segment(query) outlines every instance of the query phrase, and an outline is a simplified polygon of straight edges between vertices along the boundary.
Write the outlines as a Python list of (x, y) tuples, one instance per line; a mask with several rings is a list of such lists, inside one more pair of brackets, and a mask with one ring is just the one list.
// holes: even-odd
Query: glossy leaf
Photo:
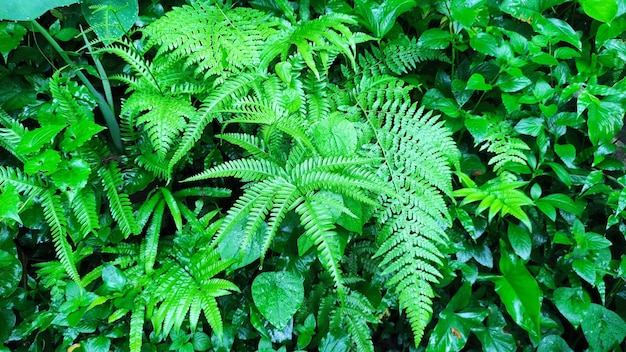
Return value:
[(589, 294), (581, 287), (574, 288), (566, 287), (560, 287), (554, 290), (552, 299), (561, 314), (566, 317), (569, 322), (576, 328), (581, 324), (586, 313), (589, 309), (591, 302)]
[(82, 13), (89, 24), (98, 36), (105, 44), (109, 44), (115, 40), (119, 40), (133, 25), (137, 21), (139, 11), (138, 0), (82, 0)]
[(532, 241), (529, 233), (520, 226), (510, 223), (508, 225), (508, 238), (512, 248), (516, 254), (520, 257), (525, 260), (529, 259), (532, 247)]
[(626, 324), (620, 316), (614, 312), (598, 304), (592, 303), (586, 313), (582, 323), (582, 328), (586, 338), (592, 351), (606, 351), (610, 350), (614, 347), (623, 342), (626, 337)]
[(22, 139), (22, 140), (18, 145), (16, 149), (17, 153), (28, 154), (38, 152), (44, 144), (52, 142), (51, 141), (67, 126), (63, 125), (48, 125), (27, 132)]
[(20, 282), (22, 274), (22, 265), (17, 256), (17, 251), (13, 247), (13, 253), (4, 250), (0, 250), (0, 266), (3, 270), (0, 270), (0, 297), (9, 297), (17, 288)]
[(618, 5), (617, 0), (578, 0), (582, 7), (584, 12), (590, 17), (602, 22), (609, 23), (611, 22), (617, 13), (618, 9)]
[(284, 328), (302, 304), (304, 297), (304, 287), (302, 281), (299, 277), (292, 273), (283, 271), (284, 272), (264, 272), (258, 275), (254, 280), (252, 284), (252, 297), (255, 304), (259, 311), (271, 324), (280, 329)]
[(416, 6), (415, 0), (390, 0), (386, 1), (364, 0), (355, 0), (354, 5), (354, 11), (360, 18), (360, 22), (373, 33), (378, 38), (382, 38), (391, 30), (399, 16)]
[(502, 276), (493, 279), (496, 285), (496, 292), (504, 304), (508, 313), (518, 325), (528, 332), (532, 340), (538, 341), (540, 337), (540, 313), (541, 303), (543, 296), (541, 291), (537, 282), (527, 269), (522, 259), (508, 252), (505, 247), (501, 245), (501, 255), (499, 266)]
[(27, 21), (36, 19), (47, 11), (57, 7), (70, 5), (79, 2), (79, 0), (49, 0), (27, 1), (20, 1), (4, 0), (0, 2), (0, 19), (4, 20), (21, 21)]

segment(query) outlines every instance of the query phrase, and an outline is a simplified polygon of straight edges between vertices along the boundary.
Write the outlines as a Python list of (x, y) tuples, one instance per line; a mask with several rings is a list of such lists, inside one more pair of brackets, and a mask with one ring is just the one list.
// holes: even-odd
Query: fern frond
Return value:
[(500, 176), (491, 180), (479, 187), (469, 187), (460, 189), (453, 192), (455, 197), (465, 197), (461, 203), (462, 205), (478, 201), (480, 201), (475, 213), (480, 213), (489, 209), (488, 219), (490, 222), (497, 213), (504, 217), (509, 214), (513, 216), (522, 222), (530, 229), (532, 225), (528, 216), (522, 208), (523, 206), (534, 205), (533, 201), (517, 188), (524, 186), (527, 182), (519, 181), (511, 181)]
[(157, 155), (150, 151), (145, 151), (136, 157), (135, 161), (137, 165), (152, 173), (156, 176), (161, 179), (165, 179), (171, 176), (167, 165), (162, 161), (160, 161)]
[(91, 188), (83, 188), (76, 193), (71, 200), (72, 209), (81, 226), (82, 235), (84, 236), (90, 232), (94, 232), (100, 228), (96, 202), (96, 196)]
[(210, 178), (227, 177), (235, 177), (251, 181), (259, 181), (278, 176), (287, 177), (286, 173), (281, 167), (270, 161), (261, 159), (262, 160), (248, 159), (236, 159), (216, 166), (204, 171), (197, 175), (186, 179), (182, 182), (196, 181)]
[(373, 352), (374, 350), (374, 346), (372, 340), (372, 333), (367, 323), (376, 323), (378, 320), (373, 313), (374, 309), (366, 297), (355, 291), (351, 291), (346, 297), (345, 304), (341, 310), (341, 314), (344, 318), (349, 333), (352, 341), (356, 346), (356, 351)]
[(68, 125), (72, 125), (83, 120), (93, 121), (93, 113), (89, 106), (85, 106), (84, 104), (79, 104), (76, 97), (71, 93), (66, 85), (62, 85), (60, 73), (63, 72), (60, 70), (56, 70), (49, 82), (50, 90), (53, 97), (56, 103), (56, 108), (59, 116), (63, 116), (66, 120)]
[[(166, 57), (168, 61), (182, 61), (184, 67), (195, 67), (195, 73), (204, 77), (217, 76), (216, 83), (220, 83), (232, 75), (240, 73), (246, 68), (259, 66), (260, 56), (264, 41), (275, 31), (275, 24), (268, 15), (263, 12), (253, 9), (240, 7), (228, 9), (197, 2), (176, 8), (148, 26), (144, 31), (149, 38), (145, 51), (158, 44), (157, 57)], [(161, 35), (168, 32), (167, 36)]]
[(238, 287), (226, 280), (213, 277), (224, 270), (230, 263), (219, 260), (219, 254), (215, 251), (203, 250), (195, 254), (190, 260), (190, 264), (183, 267), (171, 259), (162, 261), (163, 266), (158, 273), (157, 278), (151, 286), (151, 306), (156, 306), (152, 321), (157, 333), (162, 332), (166, 337), (172, 328), (179, 329), (188, 314), (190, 325), (194, 331), (198, 321), (201, 310), (216, 334), (221, 335), (223, 328), (222, 320), (215, 298), (228, 294), (233, 291), (239, 292)]
[(143, 330), (145, 317), (145, 313), (146, 307), (142, 299), (139, 297), (134, 300), (134, 307), (132, 311), (130, 321), (130, 325), (129, 342), (130, 352), (140, 352), (142, 344), (143, 336)]
[(151, 274), (153, 271), (153, 267), (156, 260), (159, 240), (164, 213), (165, 201), (161, 198), (154, 208), (152, 215), (152, 219), (146, 231), (145, 242), (142, 246), (141, 256), (141, 260), (144, 264), (144, 269), (147, 274)]
[(16, 149), (27, 131), (25, 127), (18, 121), (10, 117), (4, 110), (0, 108), (0, 124), (6, 127), (4, 128), (0, 128), (0, 147), (1, 147), (8, 151), (24, 164), (27, 160), (26, 157), (21, 153), (17, 153)]
[(340, 266), (340, 261), (343, 255), (338, 237), (339, 236), (334, 230), (334, 222), (331, 215), (326, 207), (322, 204), (305, 196), (301, 202), (295, 201), (300, 204), (294, 209), (301, 217), (301, 222), (305, 230), (304, 236), (307, 236), (314, 242), (318, 249), (318, 257), (323, 265), (332, 277), (339, 296), (343, 299), (345, 290), (344, 289), (342, 279), (342, 272)]
[[(132, 43), (128, 43), (125, 39), (121, 44), (114, 44), (95, 51), (95, 54), (106, 53), (110, 53), (116, 55), (129, 64), (135, 73), (136, 76), (141, 78), (141, 82), (146, 82), (147, 86), (153, 91), (158, 92), (162, 91), (161, 86), (153, 73), (154, 69), (152, 64), (146, 60), (137, 52)], [(140, 88), (131, 86), (135, 89)]]
[(242, 133), (228, 133), (226, 134), (221, 134), (215, 135), (215, 137), (226, 141), (230, 143), (238, 146), (245, 150), (249, 155), (255, 157), (255, 159), (259, 159), (271, 161), (275, 161), (267, 152), (265, 144), (263, 140), (253, 135)]
[[(434, 295), (431, 285), (437, 282), (441, 275), (438, 269), (443, 257), (440, 247), (447, 245), (447, 236), (444, 230), (450, 220), (442, 194), (452, 194), (450, 163), (456, 165), (460, 159), (450, 133), (436, 117), (411, 103), (410, 88), (399, 80), (390, 76), (380, 75), (373, 76), (364, 71), (362, 78), (356, 82), (356, 102), (375, 132), (375, 141), (380, 150), (371, 150), (370, 154), (383, 156), (385, 162), (374, 173), (387, 179), (394, 189), (393, 193), (383, 194), (378, 201), (383, 205), (375, 214), (380, 229), (377, 238), (379, 246), (375, 256), (383, 258), (379, 265), (383, 270), (382, 275), (390, 275), (387, 283), (398, 295), (400, 306), (406, 311), (417, 345), (421, 339), (432, 314), (432, 299)], [(374, 53), (374, 59), (380, 59), (380, 54)]]
[(179, 133), (185, 129), (188, 120), (192, 119), (196, 113), (196, 109), (191, 106), (189, 98), (174, 96), (166, 96), (149, 92), (145, 92), (139, 91), (132, 94), (124, 103), (122, 110), (122, 115), (136, 116), (129, 118), (138, 126), (142, 125), (146, 131), (159, 160), (163, 163), (172, 145), (179, 137)]
[(21, 169), (9, 167), (0, 166), (0, 186), (4, 186), (9, 185), (15, 188), (16, 192), (22, 193), (27, 196), (38, 196), (46, 190), (41, 182), (38, 178), (24, 174)]
[(128, 195), (119, 191), (123, 184), (123, 182), (117, 162), (113, 161), (106, 167), (102, 167), (98, 169), (98, 173), (109, 200), (111, 214), (118, 223), (123, 234), (126, 236), (133, 234), (137, 234), (139, 232), (136, 221), (133, 216), (131, 204)]
[(235, 96), (241, 96), (258, 77), (252, 74), (244, 73), (228, 80), (214, 89), (204, 101), (198, 113), (188, 124), (185, 129), (184, 134), (180, 143), (168, 165), (168, 170), (173, 170), (173, 167), (190, 151), (193, 146), (200, 138), (205, 128), (218, 113), (216, 111), (227, 105)]
[(295, 25), (285, 24), (285, 28), (273, 36), (269, 38), (261, 55), (261, 64), (263, 68), (267, 68), (273, 59), (280, 55), (281, 62), (285, 60), (291, 46), (295, 44), (305, 63), (315, 74), (319, 80), (320, 75), (315, 63), (313, 53), (317, 50), (321, 49), (331, 51), (333, 50), (344, 54), (355, 68), (355, 60), (356, 42), (348, 26), (358, 23), (352, 16), (336, 13), (321, 16), (313, 20), (304, 21)]
[(41, 204), (44, 210), (44, 216), (49, 226), (53, 240), (55, 249), (58, 257), (70, 278), (80, 285), (80, 278), (74, 262), (74, 258), (72, 248), (67, 239), (67, 222), (59, 196), (55, 194), (53, 190), (47, 190), (40, 195)]

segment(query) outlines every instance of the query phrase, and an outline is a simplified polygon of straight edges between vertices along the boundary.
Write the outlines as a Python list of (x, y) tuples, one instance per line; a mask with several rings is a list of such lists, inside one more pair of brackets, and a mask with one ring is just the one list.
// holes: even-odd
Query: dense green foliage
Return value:
[(626, 159), (620, 139), (626, 103), (626, 4), (615, 0), (368, 0), (184, 1), (58, 0), (17, 7), (4, 0), (0, 18), (22, 21), (0, 21), (0, 155), (0, 321), (0, 351), (284, 351), (291, 350), (358, 351), (559, 350), (620, 351), (626, 334)]

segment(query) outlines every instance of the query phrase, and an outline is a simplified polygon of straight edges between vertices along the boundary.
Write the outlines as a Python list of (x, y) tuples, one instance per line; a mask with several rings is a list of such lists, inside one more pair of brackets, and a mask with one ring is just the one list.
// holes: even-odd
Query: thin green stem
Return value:
[[(114, 145), (119, 152), (123, 152), (123, 148), (119, 126), (112, 108), (101, 93), (95, 89), (95, 88), (87, 78), (81, 71), (76, 70), (76, 74), (81, 81), (98, 101), (98, 106), (107, 124)], [(70, 67), (75, 68), (75, 64), (69, 57), (47, 30), (36, 21), (32, 19), (31, 25), (44, 36), (61, 57)]]

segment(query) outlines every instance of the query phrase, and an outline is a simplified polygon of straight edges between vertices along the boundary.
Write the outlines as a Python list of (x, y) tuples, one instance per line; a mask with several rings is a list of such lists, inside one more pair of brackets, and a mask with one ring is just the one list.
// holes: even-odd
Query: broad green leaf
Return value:
[(431, 28), (422, 33), (418, 40), (418, 45), (428, 49), (443, 49), (447, 48), (450, 44), (451, 38), (451, 34), (442, 30), (438, 28)]
[(14, 186), (8, 185), (0, 194), (0, 220), (7, 219), (11, 219), (21, 224), (21, 220), (19, 216), (19, 208), (21, 201), (19, 194), (16, 190)]
[(618, 9), (618, 5), (617, 0), (577, 0), (582, 6), (584, 12), (590, 17), (599, 21), (607, 23), (611, 22), (617, 13)]
[(30, 160), (24, 164), (24, 170), (27, 174), (32, 175), (42, 172), (46, 175), (53, 173), (57, 170), (61, 160), (60, 154), (54, 150), (49, 149), (44, 152), (38, 155)]
[(529, 135), (535, 137), (536, 137), (544, 127), (545, 120), (541, 118), (526, 118), (519, 121), (515, 126), (514, 130), (521, 134)]
[(125, 274), (121, 270), (116, 267), (112, 265), (105, 265), (102, 270), (102, 278), (104, 285), (104, 287), (111, 291), (122, 291), (127, 281)]
[(211, 340), (209, 336), (205, 333), (200, 331), (198, 331), (193, 334), (192, 339), (192, 344), (194, 348), (195, 351), (207, 351), (210, 349), (211, 345)]
[(260, 312), (271, 324), (280, 329), (284, 328), (302, 304), (304, 297), (304, 287), (301, 278), (289, 272), (284, 271), (282, 272), (264, 272), (258, 275), (253, 281), (251, 290), (254, 303)]
[(616, 103), (604, 101), (593, 100), (587, 107), (588, 109), (588, 118), (587, 122), (589, 131), (589, 137), (592, 143), (597, 146), (603, 142), (610, 143), (623, 126), (623, 120), (625, 112), (624, 108), (620, 105)]
[(484, 78), (481, 74), (475, 73), (468, 79), (468, 80), (466, 88), (468, 89), (475, 90), (483, 90), (487, 91), (492, 89), (491, 85), (486, 83)]
[(623, 342), (626, 336), (626, 324), (620, 316), (614, 312), (600, 305), (592, 303), (586, 313), (582, 323), (582, 328), (590, 347), (590, 351), (609, 351), (619, 344)]
[(558, 179), (562, 182), (567, 186), (571, 186), (571, 177), (567, 169), (562, 165), (558, 163), (552, 162), (546, 162), (545, 164), (551, 167)]
[(348, 352), (350, 349), (350, 337), (347, 332), (341, 331), (336, 331), (332, 332), (329, 332), (321, 341), (319, 349), (319, 352)]
[(582, 44), (578, 35), (568, 23), (562, 20), (554, 18), (541, 18), (532, 23), (536, 24), (537, 31), (544, 35), (549, 37), (553, 44), (559, 41), (563, 41), (573, 45), (577, 50), (582, 50)]
[(439, 315), (438, 322), (430, 336), (427, 351), (459, 351), (466, 345), (471, 329), (482, 327), (482, 321), (488, 316), (489, 311), (485, 309), (471, 309), (463, 310), (469, 303), (472, 294), (470, 282), (465, 282), (455, 294), (446, 307)]
[(506, 73), (500, 75), (495, 83), (495, 86), (499, 87), (502, 91), (510, 93), (511, 92), (516, 92), (523, 89), (531, 84), (531, 80), (524, 76), (516, 77)]
[(110, 348), (111, 344), (110, 339), (105, 336), (101, 335), (100, 336), (87, 339), (87, 342), (81, 343), (81, 347), (83, 348), (85, 352), (108, 352)]
[(314, 127), (313, 138), (315, 143), (319, 151), (322, 156), (346, 156), (353, 155), (356, 149), (358, 140), (358, 135), (353, 123), (338, 115), (333, 116), (320, 122)]
[(26, 1), (2, 0), (0, 3), (0, 20), (24, 21), (28, 21), (36, 19), (47, 11), (57, 7), (70, 5), (79, 2), (79, 0), (48, 0)]
[[(0, 321), (4, 322), (4, 324), (0, 324), (0, 341), (7, 341), (7, 340), (14, 328), (17, 320), (13, 309), (0, 309)], [(11, 352), (7, 347), (5, 352)], [(8, 297), (7, 295), (3, 297)]]
[(573, 351), (562, 337), (555, 335), (544, 336), (541, 341), (537, 347), (537, 352), (573, 352)]
[(510, 253), (501, 242), (501, 256), (499, 265), (502, 276), (492, 279), (495, 283), (497, 293), (504, 304), (508, 313), (518, 325), (528, 332), (531, 340), (538, 341), (540, 337), (540, 312), (542, 297), (542, 293), (537, 282), (527, 269), (522, 259), (515, 255)]
[(22, 275), (22, 265), (17, 256), (17, 251), (13, 245), (12, 251), (13, 253), (8, 252), (4, 250), (0, 250), (0, 272), (0, 297), (9, 297), (17, 288), (20, 282)]
[(501, 10), (512, 15), (522, 21), (530, 23), (542, 17), (541, 14), (546, 10), (558, 4), (562, 3), (562, 0), (504, 0), (500, 6)]
[(139, 11), (138, 0), (82, 0), (82, 13), (86, 20), (93, 29), (100, 40), (107, 44), (119, 39), (130, 29), (137, 20)]
[(76, 150), (95, 135), (105, 129), (105, 127), (98, 125), (91, 121), (87, 120), (82, 120), (77, 123), (70, 125), (66, 130), (64, 134), (64, 139), (61, 144), (61, 148), (65, 151), (68, 152)]
[(58, 188), (64, 190), (68, 188), (71, 189), (78, 190), (86, 186), (91, 172), (90, 164), (81, 159), (73, 159), (70, 161), (65, 160), (60, 163), (57, 171), (52, 174), (52, 178)]
[(482, 350), (487, 351), (504, 352), (508, 352), (516, 350), (516, 343), (512, 334), (505, 332), (506, 326), (507, 324), (503, 316), (498, 307), (491, 303), (489, 307), (489, 315), (487, 319), (487, 326), (482, 326), (478, 328), (473, 328), (472, 331), (481, 343), (482, 347)]
[(26, 132), (21, 141), (16, 148), (16, 152), (22, 154), (28, 154), (38, 152), (44, 144), (51, 142), (53, 138), (57, 136), (66, 126), (64, 125), (48, 125)]
[(596, 280), (596, 269), (594, 263), (586, 259), (575, 259), (572, 264), (573, 270), (583, 279), (590, 284), (595, 286)]
[(445, 97), (439, 90), (433, 88), (428, 90), (424, 96), (422, 100), (422, 105), (429, 109), (438, 110), (451, 117), (457, 117), (461, 115), (460, 108), (454, 99)]
[(18, 23), (5, 21), (0, 23), (0, 54), (6, 55), (13, 50), (17, 48), (27, 31), (25, 27)]
[(574, 288), (566, 287), (560, 287), (554, 290), (552, 300), (561, 314), (576, 328), (580, 325), (584, 318), (584, 316), (590, 307), (591, 301), (589, 294), (581, 287)]
[(469, 28), (473, 25), (477, 18), (486, 0), (473, 1), (459, 0), (453, 0), (450, 6), (450, 10), (452, 19), (460, 23), (464, 26)]
[(541, 198), (534, 202), (537, 204), (546, 203), (554, 207), (568, 212), (576, 215), (580, 217), (584, 210), (585, 206), (582, 202), (578, 203), (573, 201), (571, 198), (564, 194), (558, 193), (553, 193)]
[(234, 262), (230, 267), (231, 271), (247, 265), (258, 259), (261, 254), (261, 248), (263, 241), (264, 235), (267, 230), (267, 224), (263, 222), (258, 231), (253, 235), (246, 248), (240, 248), (246, 236), (245, 228), (248, 218), (246, 217), (223, 236), (218, 245), (218, 250), (221, 257), (226, 260), (233, 260)]
[(569, 144), (562, 145), (560, 144), (555, 144), (554, 149), (555, 153), (559, 156), (565, 165), (567, 167), (571, 168), (575, 168), (574, 160), (576, 159), (576, 149), (573, 145)]
[(521, 227), (515, 224), (509, 223), (508, 226), (508, 238), (511, 245), (515, 253), (523, 259), (528, 261), (532, 248), (532, 241), (530, 236), (528, 232)]
[(354, 11), (359, 17), (359, 21), (378, 38), (382, 38), (391, 30), (399, 16), (416, 6), (415, 0), (388, 0), (384, 1), (366, 0), (354, 0)]
[(470, 40), (470, 46), (480, 53), (484, 55), (488, 55), (493, 56), (497, 53), (499, 45), (497, 39), (493, 35), (486, 33), (482, 32), (473, 37)]

